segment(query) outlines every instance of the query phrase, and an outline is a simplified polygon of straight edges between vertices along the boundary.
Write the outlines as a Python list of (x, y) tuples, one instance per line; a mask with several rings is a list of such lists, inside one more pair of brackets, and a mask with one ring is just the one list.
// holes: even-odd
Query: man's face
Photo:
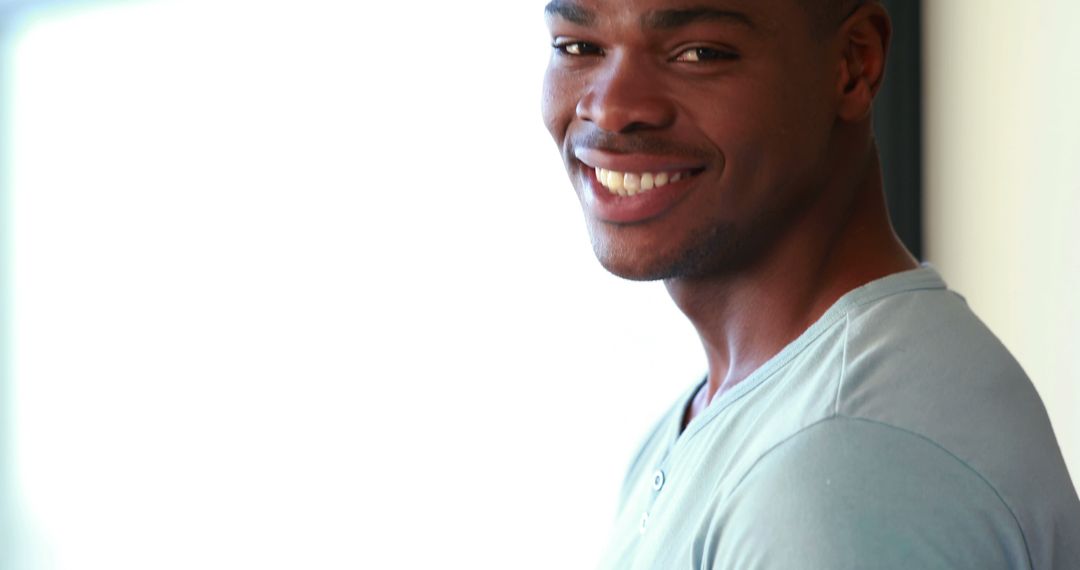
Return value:
[(828, 58), (829, 43), (815, 36), (808, 15), (792, 0), (562, 0), (548, 6), (548, 21), (555, 48), (544, 80), (543, 111), (546, 125), (561, 149), (570, 176), (584, 210), (596, 254), (607, 270), (630, 279), (657, 279), (714, 274), (752, 263), (788, 232), (819, 195), (827, 176), (826, 156), (834, 123), (834, 96), (838, 79), (836, 63)]

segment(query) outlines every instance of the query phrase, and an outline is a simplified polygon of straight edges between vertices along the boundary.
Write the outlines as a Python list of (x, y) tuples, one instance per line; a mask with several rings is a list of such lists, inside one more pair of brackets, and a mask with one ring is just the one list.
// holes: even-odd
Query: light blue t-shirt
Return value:
[(700, 384), (687, 391), (647, 438), (629, 470), (604, 568), (653, 570), (996, 569), (1080, 570), (1080, 506), (1042, 402), (1020, 366), (957, 294), (950, 292), (934, 269), (925, 267), (881, 279), (846, 294), (803, 334), (732, 390), (721, 395), (680, 433), (684, 410)]

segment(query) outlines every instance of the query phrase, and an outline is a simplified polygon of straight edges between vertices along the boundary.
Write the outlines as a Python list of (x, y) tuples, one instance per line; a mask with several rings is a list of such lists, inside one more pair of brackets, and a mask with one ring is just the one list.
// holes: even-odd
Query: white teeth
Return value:
[(627, 173), (608, 170), (596, 166), (595, 174), (598, 181), (613, 194), (624, 196), (632, 196), (646, 192), (655, 188), (660, 188), (688, 177), (689, 173), (684, 172), (635, 173)]
[(621, 194), (624, 188), (623, 184), (624, 174), (620, 172), (612, 171), (608, 171), (605, 186), (610, 190)]

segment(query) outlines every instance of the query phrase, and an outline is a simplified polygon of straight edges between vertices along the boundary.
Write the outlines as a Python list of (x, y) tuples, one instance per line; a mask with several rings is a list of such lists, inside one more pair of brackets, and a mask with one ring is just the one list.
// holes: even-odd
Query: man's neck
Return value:
[[(898, 240), (889, 225), (883, 197), (879, 186), (861, 193), (853, 205), (852, 212), (834, 232), (827, 233), (797, 227), (786, 233), (793, 239), (780, 240), (758, 264), (740, 271), (716, 276), (672, 279), (665, 282), (671, 297), (695, 327), (702, 341), (708, 361), (708, 380), (686, 411), (686, 424), (719, 395), (734, 387), (800, 335), (847, 292), (881, 277), (917, 267), (917, 263)], [(807, 217), (800, 224), (821, 223)], [(817, 236), (817, 241), (804, 236)]]

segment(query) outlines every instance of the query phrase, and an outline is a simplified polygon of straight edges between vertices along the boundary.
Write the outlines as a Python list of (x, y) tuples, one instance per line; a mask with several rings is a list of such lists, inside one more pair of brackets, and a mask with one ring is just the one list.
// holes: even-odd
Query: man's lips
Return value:
[(643, 154), (627, 154), (615, 153), (589, 148), (578, 148), (573, 152), (581, 170), (580, 176), (584, 183), (582, 197), (586, 209), (596, 218), (613, 223), (628, 224), (643, 222), (660, 216), (680, 201), (690, 192), (697, 176), (706, 170), (706, 165), (697, 159)]
[(574, 155), (577, 160), (590, 167), (622, 172), (639, 173), (647, 173), (691, 171), (702, 170), (706, 165), (699, 159), (692, 159), (670, 156), (630, 153), (617, 153), (591, 148), (575, 148)]

